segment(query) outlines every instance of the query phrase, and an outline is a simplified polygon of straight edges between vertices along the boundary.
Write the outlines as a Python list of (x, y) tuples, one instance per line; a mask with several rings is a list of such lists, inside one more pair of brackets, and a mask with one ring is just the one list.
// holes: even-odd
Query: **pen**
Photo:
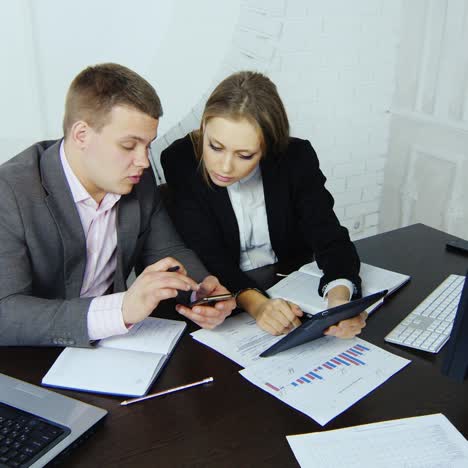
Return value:
[(215, 381), (213, 377), (209, 377), (202, 380), (188, 384), (177, 387), (141, 397), (123, 401), (119, 404), (122, 406), (125, 406), (142, 401), (172, 393), (183, 390), (200, 385)]
[(179, 270), (181, 268), (177, 265), (172, 267), (171, 267), (167, 269), (167, 272), (175, 272)]

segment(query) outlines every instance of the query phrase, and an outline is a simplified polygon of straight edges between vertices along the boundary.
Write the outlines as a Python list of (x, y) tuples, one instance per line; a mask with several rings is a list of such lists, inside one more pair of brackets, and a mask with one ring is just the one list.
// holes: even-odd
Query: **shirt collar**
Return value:
[(241, 187), (249, 182), (254, 183), (260, 180), (261, 176), (260, 165), (258, 164), (251, 173), (250, 173), (245, 177), (237, 182), (228, 187), (237, 190), (239, 190)]

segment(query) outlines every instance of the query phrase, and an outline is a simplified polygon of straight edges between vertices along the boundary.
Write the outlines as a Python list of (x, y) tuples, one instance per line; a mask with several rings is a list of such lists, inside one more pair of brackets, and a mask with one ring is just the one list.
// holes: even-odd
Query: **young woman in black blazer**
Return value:
[[(269, 299), (260, 291), (272, 285), (272, 273), (278, 263), (296, 267), (315, 259), (324, 273), (318, 292), (326, 296), (329, 306), (339, 305), (360, 294), (359, 258), (346, 229), (340, 225), (333, 211), (333, 198), (324, 186), (326, 180), (319, 167), (318, 159), (309, 141), (290, 137), (288, 119), (275, 85), (263, 74), (252, 72), (240, 72), (230, 76), (220, 83), (208, 99), (199, 129), (176, 141), (162, 153), (161, 160), (171, 195), (171, 213), (178, 230), (190, 248), (196, 252), (209, 270), (221, 279), (228, 289), (237, 292), (237, 305), (250, 313), (261, 328), (273, 334), (285, 333), (298, 324), (302, 312), (297, 305), (280, 299)], [(343, 337), (353, 337), (364, 327), (366, 314), (344, 321), (328, 330), (327, 334)]]

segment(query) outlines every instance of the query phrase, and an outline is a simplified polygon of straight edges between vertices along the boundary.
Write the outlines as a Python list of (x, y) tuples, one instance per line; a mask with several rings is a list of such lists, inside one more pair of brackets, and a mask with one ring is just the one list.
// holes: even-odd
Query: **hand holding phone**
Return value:
[(207, 296), (197, 300), (190, 303), (189, 306), (191, 308), (197, 305), (213, 306), (216, 302), (225, 300), (233, 297), (233, 294), (229, 293), (224, 293), (226, 294), (221, 294), (217, 295)]

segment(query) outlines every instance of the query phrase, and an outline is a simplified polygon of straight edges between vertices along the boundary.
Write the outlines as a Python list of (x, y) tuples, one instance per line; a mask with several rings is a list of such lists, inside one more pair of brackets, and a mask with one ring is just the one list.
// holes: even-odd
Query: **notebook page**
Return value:
[[(364, 263), (361, 263), (360, 274), (362, 281), (362, 295), (365, 296), (375, 293), (384, 289), (388, 289), (391, 292), (399, 287), (409, 279), (410, 276), (388, 270)], [(320, 278), (323, 274), (315, 262), (303, 265), (298, 271)]]
[(156, 353), (167, 354), (171, 351), (175, 343), (186, 327), (186, 323), (181, 321), (148, 317), (141, 322), (134, 325), (127, 334), (115, 336), (101, 340), (97, 346), (100, 348), (113, 348)]
[(304, 311), (308, 313), (313, 314), (326, 309), (326, 302), (319, 296), (318, 291), (319, 282), (320, 278), (300, 271), (295, 271), (266, 291), (273, 298), (282, 298), (290, 301), (296, 304)]

